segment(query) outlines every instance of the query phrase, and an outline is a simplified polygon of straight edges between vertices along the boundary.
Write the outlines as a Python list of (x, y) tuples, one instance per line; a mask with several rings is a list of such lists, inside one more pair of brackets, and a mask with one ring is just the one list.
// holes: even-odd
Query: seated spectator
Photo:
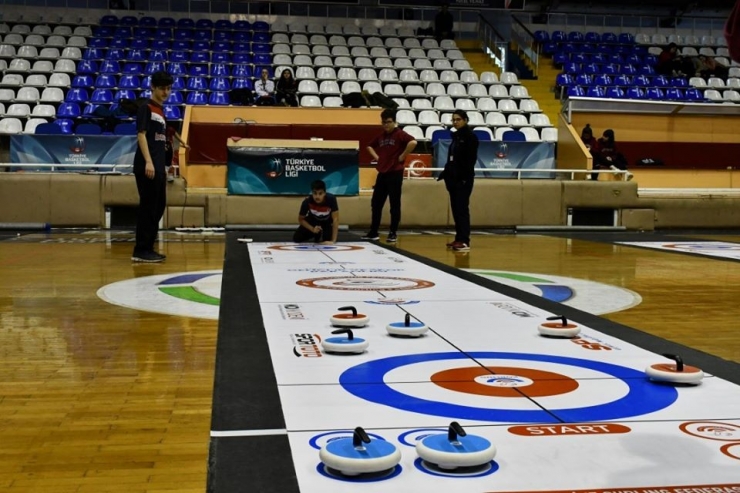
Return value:
[(434, 35), (439, 42), (443, 39), (454, 39), (453, 26), (454, 22), (452, 14), (448, 10), (448, 3), (443, 3), (440, 10), (435, 17), (435, 26)]
[(712, 56), (700, 55), (699, 60), (701, 64), (699, 72), (701, 77), (708, 78), (713, 76), (715, 77), (719, 77), (726, 81), (729, 73), (729, 68), (720, 63), (717, 62)]
[(592, 127), (591, 129), (590, 124), (586, 124), (582, 131), (581, 135), (581, 139), (584, 144), (586, 148), (593, 152), (593, 150), (597, 149), (598, 143), (596, 139), (593, 136)]
[[(602, 136), (597, 142), (597, 149), (591, 151), (594, 158), (594, 169), (627, 170), (627, 161), (623, 154), (618, 151), (615, 140), (615, 132), (611, 129), (606, 129)], [(632, 173), (627, 173), (627, 180), (632, 180)], [(594, 174), (593, 180), (598, 179), (598, 174)]]
[(694, 65), (690, 58), (682, 56), (678, 54), (678, 46), (674, 43), (670, 43), (659, 56), (656, 68), (656, 72), (662, 75), (669, 76), (690, 76), (694, 74)]
[(291, 70), (286, 68), (282, 72), (281, 76), (278, 80), (276, 87), (276, 99), (277, 103), (286, 106), (298, 107), (297, 94), (298, 84), (296, 79), (294, 78)]
[(269, 79), (269, 73), (267, 69), (262, 69), (261, 73), (261, 77), (255, 84), (255, 92), (257, 96), (255, 103), (259, 106), (273, 106), (275, 102), (274, 94), (275, 90), (275, 85), (273, 81)]

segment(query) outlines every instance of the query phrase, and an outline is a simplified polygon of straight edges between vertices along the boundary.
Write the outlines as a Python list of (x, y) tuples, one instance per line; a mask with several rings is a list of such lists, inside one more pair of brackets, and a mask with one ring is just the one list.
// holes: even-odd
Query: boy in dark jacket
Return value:
[(454, 110), (452, 117), (452, 123), (456, 131), (452, 135), (452, 142), (449, 149), (448, 158), (443, 171), (437, 179), (444, 179), (447, 190), (450, 196), (450, 202), (456, 231), (455, 240), (446, 245), (456, 251), (470, 251), (470, 223), (469, 202), (473, 187), (475, 174), (474, 170), (477, 160), (479, 142), (477, 137), (469, 126), (467, 113), (462, 110)]

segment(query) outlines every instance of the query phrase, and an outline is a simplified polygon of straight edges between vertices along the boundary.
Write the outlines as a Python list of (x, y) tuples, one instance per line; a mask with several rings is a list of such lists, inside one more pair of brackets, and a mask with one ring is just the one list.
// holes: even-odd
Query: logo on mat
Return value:
[(71, 152), (75, 154), (80, 154), (84, 152), (86, 147), (85, 137), (75, 137), (74, 142), (71, 148), (70, 149)]
[(320, 334), (291, 334), (291, 339), (293, 343), (293, 352), (296, 357), (309, 357), (314, 358), (323, 356), (320, 348), (321, 338)]
[(295, 304), (284, 304), (279, 307), (283, 319), (288, 320), (307, 320), (303, 313), (299, 305)]
[(281, 158), (274, 158), (270, 160), (270, 170), (266, 174), (267, 177), (273, 179), (278, 177), (283, 174), (283, 166)]
[(301, 286), (320, 289), (325, 289), (351, 291), (388, 291), (422, 289), (432, 287), (436, 284), (429, 281), (418, 279), (394, 277), (352, 276), (341, 276), (337, 277), (325, 277), (299, 280), (295, 283)]
[(421, 301), (417, 300), (406, 300), (402, 298), (380, 298), (375, 300), (367, 300), (364, 302), (369, 304), (384, 305), (400, 305), (417, 304)]
[(491, 302), (490, 304), (498, 308), (506, 311), (516, 316), (524, 318), (528, 318), (535, 317), (535, 314), (520, 307), (511, 303), (501, 302)]

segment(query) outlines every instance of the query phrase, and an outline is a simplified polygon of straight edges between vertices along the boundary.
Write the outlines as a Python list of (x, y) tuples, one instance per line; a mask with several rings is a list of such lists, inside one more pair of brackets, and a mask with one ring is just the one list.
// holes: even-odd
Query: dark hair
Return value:
[(666, 48), (668, 51), (673, 48), (678, 48), (677, 44), (674, 42), (670, 42), (672, 43), (668, 44), (667, 48)]
[(311, 190), (313, 191), (317, 191), (321, 190), (326, 191), (326, 185), (324, 181), (320, 180), (316, 180), (311, 183)]
[(590, 135), (592, 138), (593, 136), (593, 132), (591, 126), (590, 128), (590, 124), (586, 124), (582, 131), (581, 135), (582, 139), (584, 135)]
[(173, 77), (168, 73), (164, 71), (158, 71), (151, 75), (151, 87), (162, 87), (171, 86), (174, 81)]
[(392, 119), (395, 123), (396, 119), (397, 111), (392, 109), (384, 109), (381, 113), (381, 120)]
[(453, 111), (452, 115), (456, 115), (462, 118), (467, 123), (469, 119), (468, 115), (466, 111), (459, 109), (455, 109), (457, 110)]

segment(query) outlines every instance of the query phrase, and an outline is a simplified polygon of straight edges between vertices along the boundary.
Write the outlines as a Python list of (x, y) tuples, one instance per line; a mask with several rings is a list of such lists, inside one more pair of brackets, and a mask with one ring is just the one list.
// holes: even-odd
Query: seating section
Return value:
[[(536, 31), (535, 36), (541, 44), (543, 53), (552, 56), (553, 63), (562, 70), (555, 82), (556, 89), (564, 96), (683, 102), (712, 102), (734, 104), (740, 102), (740, 65), (730, 60), (724, 37), (651, 34), (623, 34), (572, 31), (568, 33), (556, 29), (550, 33), (546, 31)], [(712, 58), (721, 66), (715, 73), (704, 73), (703, 77), (693, 73), (683, 76), (658, 74), (656, 68), (660, 54), (669, 43), (677, 43), (681, 55), (689, 58), (704, 55)]]
[[(433, 132), (451, 123), (451, 113), (456, 109), (467, 110), (473, 127), (481, 129), (481, 135), (496, 138), (499, 128), (524, 129), (530, 140), (541, 140), (541, 129), (550, 129), (552, 125), (513, 73), (485, 72), (479, 75), (473, 71), (454, 41), (420, 37), (408, 28), (359, 28), (353, 24), (314, 25), (199, 19), (183, 19), (105, 15), (95, 26), (0, 24), (0, 66), (5, 65), (0, 82), (0, 101), (3, 117), (19, 121), (25, 133), (37, 130), (35, 123), (54, 122), (66, 133), (83, 123), (108, 116), (126, 119), (119, 106), (122, 100), (150, 96), (150, 74), (164, 69), (174, 76), (173, 90), (164, 107), (168, 119), (181, 120), (185, 105), (230, 105), (233, 89), (252, 89), (263, 68), (273, 77), (290, 67), (299, 83), (298, 102), (305, 107), (342, 107), (342, 96), (363, 91), (384, 93), (399, 104), (398, 122), (419, 139), (431, 139)], [(19, 127), (10, 119), (0, 131), (13, 133)], [(544, 133), (551, 140), (552, 131)]]

